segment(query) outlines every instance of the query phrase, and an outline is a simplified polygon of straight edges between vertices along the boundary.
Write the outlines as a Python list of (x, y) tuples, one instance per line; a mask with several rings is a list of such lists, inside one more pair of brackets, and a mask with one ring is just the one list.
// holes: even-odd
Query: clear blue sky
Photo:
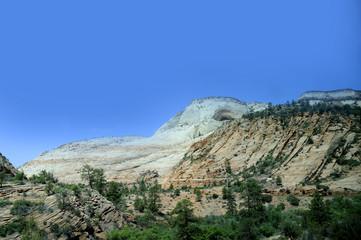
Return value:
[(305, 90), (331, 90), (345, 88), (361, 89), (361, 0), (298, 0), (214, 1), (210, 0), (184, 1), (113, 1), (73, 0), (65, 1), (20, 1), (2, 0), (0, 4), (0, 150), (16, 167), (31, 160), (44, 151), (72, 141), (95, 137), (133, 135), (150, 136), (164, 123), (179, 111), (184, 109), (192, 99), (210, 96), (225, 96), (234, 97), (247, 102), (256, 101), (279, 103), (298, 98)]

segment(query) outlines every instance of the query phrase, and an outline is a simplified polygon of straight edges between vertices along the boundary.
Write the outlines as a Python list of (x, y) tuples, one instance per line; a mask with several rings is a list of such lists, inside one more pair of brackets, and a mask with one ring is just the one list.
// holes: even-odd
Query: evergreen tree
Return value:
[(318, 193), (320, 192), (316, 191), (313, 194), (313, 198), (309, 207), (310, 208), (309, 213), (311, 219), (321, 225), (326, 221), (328, 220), (329, 216), (329, 212), (328, 208), (323, 200), (323, 197)]
[(197, 196), (196, 199), (197, 202), (201, 201), (202, 196), (201, 192), (199, 188), (195, 188), (194, 191), (194, 192), (196, 195)]
[(280, 176), (277, 176), (276, 180), (276, 184), (280, 186), (282, 185), (282, 180)]
[(45, 189), (46, 193), (50, 196), (50, 195), (54, 194), (54, 186), (52, 182), (50, 181), (49, 180), (46, 184)]
[(197, 232), (197, 226), (191, 224), (197, 221), (197, 219), (193, 213), (193, 209), (190, 208), (194, 205), (188, 199), (184, 199), (180, 201), (179, 201), (176, 206), (172, 211), (171, 213), (172, 215), (177, 214), (174, 221), (174, 225), (176, 226), (178, 230), (177, 235), (178, 239), (182, 239), (187, 240), (192, 239), (192, 234), (193, 236)]
[(252, 179), (248, 179), (245, 184), (242, 185), (240, 189), (243, 196), (246, 200), (245, 205), (248, 211), (249, 212), (254, 210), (257, 211), (261, 211), (263, 210), (262, 199), (262, 190), (261, 186), (257, 184), (256, 180)]
[(103, 194), (104, 193), (104, 189), (106, 185), (106, 182), (104, 174), (104, 170), (100, 168), (101, 169), (94, 169), (93, 172), (95, 181), (94, 183), (95, 189), (99, 191), (99, 193)]
[(228, 159), (225, 160), (225, 165), (226, 173), (231, 174), (232, 174), (232, 168), (231, 170), (230, 160)]
[(160, 197), (161, 185), (156, 182), (155, 183), (155, 184), (148, 189), (148, 209), (153, 212), (158, 212), (160, 207), (161, 207)]
[(83, 166), (81, 170), (81, 179), (87, 181), (90, 187), (93, 188), (94, 183), (95, 181), (94, 177), (95, 177), (93, 173), (94, 169), (89, 165), (87, 164)]
[(86, 181), (87, 181), (90, 187), (97, 190), (102, 194), (106, 185), (106, 182), (104, 174), (104, 170), (100, 168), (99, 169), (95, 168), (93, 168), (89, 165), (84, 165), (82, 169), (81, 170), (81, 178)]
[(0, 171), (0, 186), (1, 188), (4, 181), (6, 176), (5, 171)]
[(237, 210), (236, 206), (236, 202), (232, 192), (230, 189), (228, 189), (227, 194), (227, 199), (226, 197), (227, 203), (227, 213), (232, 216), (234, 216), (236, 214)]
[(109, 187), (105, 195), (106, 198), (115, 204), (118, 204), (122, 202), (122, 193), (120, 192), (119, 185), (118, 183), (112, 181), (112, 182), (109, 183)]
[(146, 192), (147, 190), (147, 188), (146, 183), (144, 179), (142, 179), (139, 183), (139, 191), (142, 192)]
[(134, 203), (134, 208), (140, 212), (144, 212), (146, 205), (144, 199), (139, 198), (139, 196), (137, 196)]
[(228, 190), (225, 185), (222, 189), (222, 199), (226, 200), (227, 198), (227, 196), (228, 192), (227, 192)]

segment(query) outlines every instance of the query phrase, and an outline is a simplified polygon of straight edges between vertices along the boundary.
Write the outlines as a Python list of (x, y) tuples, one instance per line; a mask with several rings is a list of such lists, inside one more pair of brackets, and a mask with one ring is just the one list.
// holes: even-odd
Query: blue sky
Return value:
[(361, 89), (361, 0), (313, 0), (291, 1), (287, 0), (227, 1), (112, 1), (79, 0), (75, 1), (0, 1), (0, 150), (16, 167), (31, 160), (42, 152), (72, 141), (95, 137), (133, 135), (150, 136), (172, 116), (186, 107), (192, 99), (210, 96), (229, 96), (248, 102), (255, 101), (281, 103), (298, 98), (305, 90), (330, 90), (346, 88)]

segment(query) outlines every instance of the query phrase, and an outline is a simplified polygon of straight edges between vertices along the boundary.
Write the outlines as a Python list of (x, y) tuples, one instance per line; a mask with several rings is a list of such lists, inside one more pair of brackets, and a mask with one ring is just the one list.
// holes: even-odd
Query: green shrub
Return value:
[(47, 195), (51, 196), (50, 195), (54, 194), (54, 186), (52, 182), (51, 181), (47, 181), (45, 188), (45, 192), (47, 193)]
[(291, 194), (286, 197), (288, 198), (286, 198), (289, 203), (293, 206), (298, 206), (300, 201), (300, 199), (299, 199), (295, 196), (292, 194)]
[(44, 211), (44, 204), (43, 202), (39, 202), (39, 203), (26, 200), (22, 199), (24, 200), (19, 200), (15, 201), (12, 208), (10, 212), (12, 215), (25, 216), (31, 213), (35, 210), (39, 210), (37, 211), (42, 212)]
[(37, 224), (32, 217), (29, 221), (27, 221), (23, 230), (21, 233), (21, 239), (24, 240), (41, 240), (46, 239), (44, 230), (40, 230)]
[(134, 208), (140, 212), (144, 212), (144, 211), (146, 207), (146, 203), (145, 203), (144, 199), (142, 199), (137, 196), (134, 203)]
[(1, 237), (5, 237), (8, 235), (10, 235), (16, 232), (21, 232), (25, 227), (26, 223), (25, 218), (21, 217), (20, 218), (14, 221), (1, 226), (0, 227), (0, 235)]
[(17, 173), (16, 172), (15, 179), (18, 181), (22, 181), (26, 179), (26, 176), (24, 172), (20, 171)]
[(8, 205), (9, 205), (13, 204), (7, 199), (0, 199), (0, 208), (4, 207)]
[(174, 192), (174, 196), (180, 196), (180, 189), (176, 189)]
[(340, 165), (347, 165), (351, 167), (356, 167), (360, 165), (360, 161), (359, 161), (355, 159), (346, 159), (342, 157), (338, 159), (337, 163)]
[(276, 230), (272, 225), (272, 224), (268, 222), (265, 222), (261, 224), (260, 228), (260, 232), (263, 236), (267, 237), (271, 237), (276, 231)]
[(33, 175), (28, 179), (34, 184), (35, 184), (39, 183), (44, 184), (49, 181), (53, 183), (59, 182), (58, 181), (53, 175), (53, 173), (49, 172), (45, 171), (47, 170), (43, 170), (37, 175)]
[(268, 203), (272, 202), (272, 195), (262, 195), (262, 202), (265, 203), (267, 202)]

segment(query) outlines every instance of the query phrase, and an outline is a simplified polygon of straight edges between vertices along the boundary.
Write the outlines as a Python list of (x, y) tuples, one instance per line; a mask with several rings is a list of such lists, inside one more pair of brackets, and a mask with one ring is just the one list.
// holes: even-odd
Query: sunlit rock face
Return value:
[(312, 91), (306, 92), (302, 94), (298, 101), (307, 101), (312, 105), (319, 103), (348, 104), (355, 104), (355, 103), (359, 106), (361, 106), (361, 91), (354, 90), (350, 89), (343, 89), (345, 90), (325, 91)]
[(222, 125), (223, 121), (239, 118), (244, 114), (250, 111), (250, 110), (257, 111), (265, 109), (268, 106), (264, 103), (258, 103), (254, 102), (249, 104), (238, 100), (234, 98), (218, 97), (219, 98), (210, 97), (209, 98), (195, 99), (190, 103), (184, 111), (177, 114), (165, 124), (159, 128), (152, 138), (161, 140), (161, 139), (181, 141), (184, 141), (197, 138), (209, 134)]
[[(174, 184), (181, 183), (190, 178), (205, 178), (206, 176), (194, 174), (189, 175), (179, 174), (186, 169), (178, 168), (181, 164), (186, 153), (190, 155), (190, 147), (196, 143), (201, 143), (217, 130), (226, 125), (235, 122), (229, 120), (241, 118), (243, 114), (262, 110), (267, 108), (267, 104), (254, 102), (248, 104), (233, 98), (221, 97), (209, 97), (211, 98), (195, 99), (187, 106), (185, 110), (178, 113), (157, 130), (155, 134), (149, 138), (131, 136), (98, 138), (69, 143), (51, 151), (45, 152), (20, 168), (29, 176), (35, 174), (44, 169), (52, 172), (61, 182), (80, 182), (80, 170), (84, 164), (88, 164), (96, 168), (103, 168), (108, 181), (120, 181), (128, 183), (134, 182), (145, 176), (149, 180), (156, 178), (162, 183), (171, 182), (175, 175), (179, 177)], [(232, 145), (227, 151), (226, 145), (233, 140), (232, 138), (223, 138), (227, 144), (221, 146), (217, 152), (219, 159), (223, 159), (219, 164), (224, 164), (224, 157), (231, 153), (238, 156), (243, 156), (237, 152), (232, 151), (240, 146), (245, 146), (244, 159), (248, 159), (249, 150), (254, 151), (253, 155), (257, 160), (261, 156), (266, 156), (270, 150), (265, 143), (265, 138), (274, 143), (279, 132), (280, 126), (276, 125), (271, 128), (267, 124), (263, 128), (259, 127), (243, 140), (236, 143), (237, 147)], [(319, 101), (339, 104), (348, 103), (355, 103), (360, 104), (360, 91), (348, 90), (327, 92), (307, 92), (300, 97), (299, 101), (306, 100), (313, 104)], [(300, 117), (299, 124), (295, 124), (293, 131), (296, 145), (304, 131), (300, 126), (310, 117)], [(284, 176), (290, 186), (304, 177), (303, 173), (293, 182), (288, 180), (289, 176)], [(195, 170), (189, 166), (195, 166), (194, 157), (188, 160), (192, 163), (186, 166), (190, 172)], [(199, 156), (205, 156), (204, 150), (206, 145), (201, 144)], [(213, 169), (202, 162), (200, 169)], [(220, 131), (219, 136), (226, 136), (227, 131)], [(324, 155), (318, 154), (313, 155), (323, 159)], [(293, 169), (289, 169), (290, 176), (295, 173)], [(247, 120), (240, 120), (239, 127)], [(286, 140), (287, 131), (282, 135)], [(229, 134), (235, 134), (232, 129)], [(257, 132), (260, 138), (255, 138)], [(321, 139), (327, 139), (322, 134)], [(212, 161), (213, 154), (208, 160)], [(315, 152), (318, 152), (320, 148), (316, 148)], [(302, 142), (307, 141), (302, 137)], [(218, 165), (216, 169), (222, 169)], [(328, 143), (332, 143), (331, 139)]]
[(12, 176), (16, 176), (14, 175), (18, 172), (5, 156), (2, 155), (2, 153), (0, 153), (0, 171), (2, 171)]
[(98, 138), (74, 142), (65, 144), (54, 150), (45, 152), (30, 162), (20, 167), (29, 176), (35, 174), (44, 169), (53, 172), (55, 176), (64, 182), (76, 182), (80, 181), (80, 170), (83, 165), (88, 164), (97, 168), (103, 168), (108, 180), (127, 182), (133, 182), (137, 180), (146, 173), (156, 171), (155, 176), (161, 177), (168, 173), (182, 158), (184, 154), (194, 142), (198, 141), (211, 133), (226, 121), (236, 118), (240, 118), (246, 112), (263, 110), (268, 106), (264, 103), (258, 103), (254, 102), (249, 104), (245, 103), (233, 98), (219, 97), (209, 97), (211, 98), (196, 99), (191, 102), (184, 111), (180, 112), (162, 126), (159, 129), (152, 137), (148, 138), (133, 136)]

